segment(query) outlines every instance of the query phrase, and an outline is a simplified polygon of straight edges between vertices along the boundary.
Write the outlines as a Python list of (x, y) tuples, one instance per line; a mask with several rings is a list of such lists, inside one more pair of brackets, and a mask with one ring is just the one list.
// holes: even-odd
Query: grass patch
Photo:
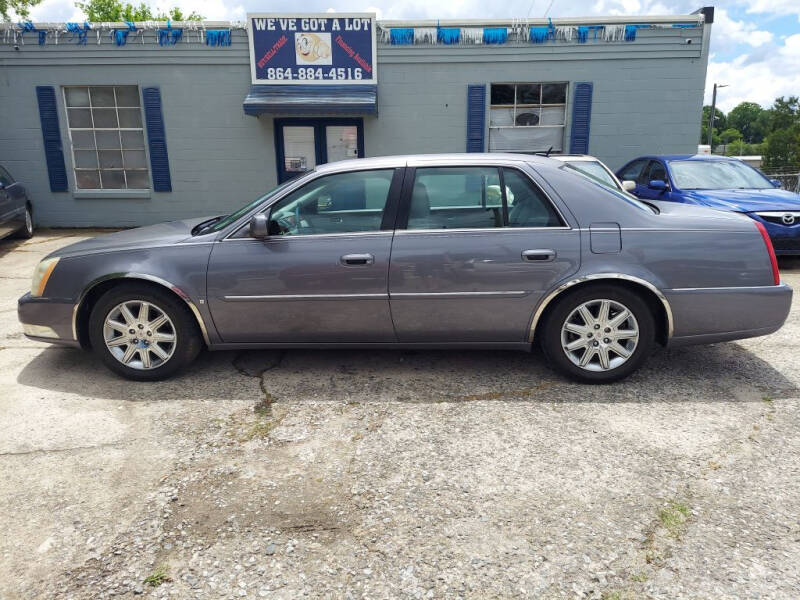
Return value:
[(687, 504), (672, 500), (668, 502), (667, 506), (659, 510), (658, 515), (658, 520), (671, 536), (675, 538), (679, 537), (684, 524), (690, 515), (690, 509)]
[(648, 580), (648, 576), (644, 573), (640, 573), (631, 576), (631, 581), (639, 583), (643, 583), (647, 581)]
[(763, 401), (767, 403), (771, 403), (773, 402), (773, 398), (768, 395), (764, 395), (762, 398)]
[(259, 421), (251, 426), (239, 439), (240, 442), (248, 442), (254, 439), (266, 439), (271, 431), (274, 425), (272, 421)]
[(163, 584), (163, 583), (171, 581), (169, 574), (169, 570), (167, 565), (160, 565), (152, 574), (145, 578), (144, 583), (152, 587), (157, 587)]

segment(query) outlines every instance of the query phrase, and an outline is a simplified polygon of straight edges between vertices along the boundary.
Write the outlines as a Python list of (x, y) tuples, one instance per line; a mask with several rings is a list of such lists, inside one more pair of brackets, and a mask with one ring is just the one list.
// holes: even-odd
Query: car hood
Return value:
[(796, 211), (800, 210), (800, 194), (793, 193), (785, 190), (771, 188), (769, 189), (741, 189), (719, 190), (687, 190), (682, 192), (683, 196), (691, 202), (708, 207), (739, 212), (750, 212), (770, 210), (779, 210)]
[(125, 250), (171, 245), (191, 237), (191, 231), (194, 226), (208, 219), (209, 217), (198, 218), (168, 222), (116, 232), (81, 241), (64, 247), (50, 254), (49, 256), (65, 257)]

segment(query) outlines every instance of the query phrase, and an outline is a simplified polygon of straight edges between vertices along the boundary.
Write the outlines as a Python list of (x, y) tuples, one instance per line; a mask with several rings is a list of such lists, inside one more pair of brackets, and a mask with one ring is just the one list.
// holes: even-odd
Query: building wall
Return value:
[[(9, 45), (0, 45), (0, 162), (29, 189), (39, 226), (127, 226), (231, 211), (276, 184), (275, 147), (272, 116), (246, 117), (241, 106), (250, 85), (246, 32), (237, 29), (230, 48), (210, 48), (192, 42), (161, 48), (152, 39), (117, 47), (104, 40), (81, 47), (67, 41), (39, 47), (31, 40), (17, 51)], [(561, 42), (533, 46), (449, 47), (379, 47), (378, 117), (364, 117), (365, 151), (367, 156), (407, 153), (464, 151), (466, 142), (466, 86), (473, 83), (570, 81), (570, 97), (577, 81), (591, 81), (594, 85), (589, 151), (615, 168), (641, 153), (694, 153), (696, 147), (708, 54), (708, 26), (689, 30), (642, 30), (634, 42), (572, 44)], [(36, 85), (115, 85), (160, 86), (173, 191), (140, 193), (108, 191), (76, 192), (63, 101), (59, 91), (59, 112), (70, 191), (53, 194), (49, 188), (35, 89)], [(571, 101), (568, 97), (565, 149), (569, 147)]]

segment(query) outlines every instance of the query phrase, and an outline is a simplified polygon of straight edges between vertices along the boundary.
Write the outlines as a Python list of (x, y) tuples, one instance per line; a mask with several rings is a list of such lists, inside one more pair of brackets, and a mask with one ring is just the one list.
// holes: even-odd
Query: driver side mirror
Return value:
[(649, 189), (660, 191), (667, 191), (668, 187), (667, 183), (663, 180), (651, 180), (648, 185)]
[(781, 181), (777, 179), (769, 179), (770, 183), (776, 188), (780, 188), (781, 186)]
[(257, 239), (263, 239), (269, 236), (268, 216), (262, 213), (260, 213), (251, 217), (249, 228), (250, 228), (250, 236)]
[(632, 192), (636, 187), (636, 182), (632, 180), (623, 180), (622, 182), (622, 186), (625, 191)]

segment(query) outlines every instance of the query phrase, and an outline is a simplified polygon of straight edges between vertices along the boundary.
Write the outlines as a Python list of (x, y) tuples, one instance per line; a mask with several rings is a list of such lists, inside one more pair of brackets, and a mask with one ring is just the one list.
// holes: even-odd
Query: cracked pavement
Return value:
[[(13, 311), (39, 258), (54, 248), (95, 234), (89, 230), (40, 231), (32, 241), (0, 241), (0, 525), (0, 598), (362, 598), (797, 598), (800, 594), (800, 379), (800, 301), (797, 296), (787, 325), (775, 335), (740, 342), (657, 352), (637, 375), (617, 385), (594, 387), (570, 383), (548, 371), (540, 356), (509, 352), (269, 351), (205, 353), (189, 371), (164, 383), (132, 383), (113, 376), (89, 354), (27, 341)], [(800, 288), (800, 259), (781, 262), (783, 280)]]

